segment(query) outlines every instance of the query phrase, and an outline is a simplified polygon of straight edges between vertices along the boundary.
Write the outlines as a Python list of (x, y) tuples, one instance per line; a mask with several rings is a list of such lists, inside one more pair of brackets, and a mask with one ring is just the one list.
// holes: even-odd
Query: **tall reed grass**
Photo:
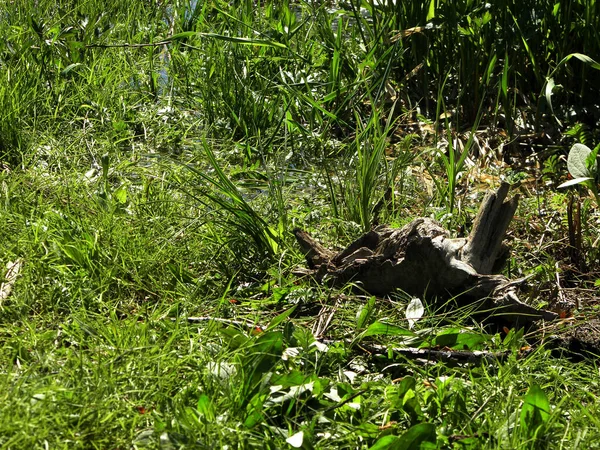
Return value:
[[(246, 1), (233, 4), (177, 1), (172, 4), (136, 1), (126, 8), (117, 2), (71, 4), (41, 0), (34, 9), (25, 1), (10, 2), (1, 7), (0, 40), (0, 102), (2, 106), (2, 150), (5, 157), (27, 151), (27, 130), (48, 120), (61, 121), (60, 130), (80, 127), (84, 118), (101, 127), (119, 118), (134, 130), (137, 122), (132, 106), (174, 98), (215, 127), (215, 133), (228, 132), (237, 139), (257, 138), (280, 121), (285, 107), (298, 126), (298, 133), (311, 133), (320, 129), (354, 131), (355, 111), (364, 107), (364, 101), (388, 82), (396, 89), (404, 108), (417, 107), (430, 118), (435, 112), (437, 86), (446, 78), (445, 108), (460, 106), (462, 122), (469, 127), (475, 122), (482, 98), (487, 98), (481, 122), (487, 124), (500, 108), (510, 125), (515, 106), (528, 102), (550, 113), (545, 95), (540, 95), (548, 77), (565, 57), (574, 53), (592, 56), (600, 52), (595, 32), (600, 26), (599, 2), (579, 0), (558, 3), (506, 0), (489, 3), (474, 0), (421, 2), (416, 0), (382, 4), (372, 1), (334, 6), (304, 2), (261, 2), (256, 8)], [(590, 106), (599, 82), (599, 73), (574, 60), (553, 75), (557, 104), (578, 107)], [(568, 120), (566, 108), (554, 108), (554, 114)], [(158, 93), (160, 77), (168, 79), (169, 87)], [(501, 91), (498, 105), (494, 100)]]

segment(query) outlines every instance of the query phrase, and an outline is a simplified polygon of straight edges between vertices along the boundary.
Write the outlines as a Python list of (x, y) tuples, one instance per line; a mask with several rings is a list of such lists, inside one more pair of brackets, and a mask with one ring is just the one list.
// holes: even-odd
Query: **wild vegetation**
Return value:
[[(595, 355), (564, 353), (553, 342), (556, 326), (529, 330), (492, 327), (446, 298), (443, 308), (398, 292), (381, 299), (367, 294), (357, 284), (333, 288), (293, 274), (305, 262), (294, 239), (293, 228), (306, 229), (330, 248), (342, 248), (377, 223), (399, 227), (418, 217), (433, 217), (457, 236), (467, 235), (483, 194), (507, 180), (522, 198), (507, 239), (513, 250), (503, 271), (508, 278), (527, 277), (523, 297), (529, 304), (559, 311), (566, 328), (591, 321), (599, 311), (598, 191), (599, 105), (600, 4), (594, 0), (545, 1), (296, 1), (150, 0), (122, 1), (11, 0), (0, 3), (0, 444), (5, 448), (596, 448), (600, 439), (600, 388)], [(464, 360), (441, 357), (452, 349), (467, 356)]]

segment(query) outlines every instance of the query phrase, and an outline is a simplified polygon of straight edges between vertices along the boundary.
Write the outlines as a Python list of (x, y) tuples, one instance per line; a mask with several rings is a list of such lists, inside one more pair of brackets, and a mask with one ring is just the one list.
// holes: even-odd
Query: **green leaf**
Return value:
[(396, 450), (409, 450), (423, 448), (426, 443), (436, 443), (436, 430), (435, 425), (428, 423), (421, 423), (412, 427), (401, 436), (393, 448)]
[(423, 414), (419, 400), (416, 393), (414, 389), (408, 389), (404, 395), (402, 402), (402, 410), (408, 414), (413, 422), (422, 419)]
[(398, 336), (416, 336), (416, 333), (401, 327), (395, 325), (382, 322), (376, 321), (368, 327), (363, 336), (364, 337), (377, 335)]
[(365, 422), (354, 428), (353, 432), (358, 436), (366, 438), (375, 438), (381, 434), (380, 427), (373, 423)]
[(510, 349), (517, 350), (521, 347), (523, 343), (524, 329), (522, 328), (518, 329), (512, 328), (507, 334), (503, 341), (504, 346)]
[(208, 421), (212, 422), (215, 417), (214, 411), (214, 407), (209, 397), (205, 394), (201, 394), (198, 400), (197, 407), (198, 413), (202, 416)]
[(291, 291), (291, 289), (287, 287), (275, 287), (271, 290), (273, 290), (272, 297), (274, 303), (279, 303), (283, 301)]
[(459, 350), (467, 349), (470, 350), (474, 350), (481, 347), (481, 345), (489, 340), (489, 336), (477, 333), (469, 332), (459, 328), (453, 328), (451, 329), (445, 330), (436, 336), (434, 341), (434, 345), (438, 345), (442, 347), (448, 347)]
[(403, 396), (410, 390), (414, 390), (416, 387), (416, 379), (412, 376), (405, 376), (401, 381), (398, 386), (398, 394)]
[(429, 5), (428, 14), (426, 18), (427, 21), (429, 21), (435, 18), (435, 10), (436, 0), (431, 0)]
[(267, 327), (267, 330), (270, 330), (274, 328), (282, 322), (292, 314), (295, 310), (297, 306), (298, 305), (294, 305), (294, 306), (288, 309), (271, 320)]
[(379, 439), (369, 450), (412, 450), (431, 447), (432, 446), (427, 444), (435, 444), (436, 440), (436, 430), (434, 425), (429, 423), (421, 423), (412, 427), (401, 436), (400, 437), (392, 436), (385, 436)]
[(550, 405), (547, 397), (543, 391), (538, 385), (534, 384), (529, 389), (524, 398), (524, 402), (521, 410), (520, 423), (524, 430), (528, 436), (533, 436), (538, 432), (541, 427), (547, 423), (550, 417)]
[(178, 33), (169, 37), (168, 40), (174, 41), (188, 38), (193, 36), (210, 38), (246, 45), (250, 45), (268, 47), (273, 47), (287, 49), (288, 47), (284, 44), (272, 40), (256, 39), (230, 36), (213, 33), (189, 32), (184, 32)]
[(110, 154), (106, 153), (101, 156), (102, 173), (102, 177), (105, 182), (107, 181), (109, 172), (109, 155)]
[(183, 32), (177, 33), (173, 35), (168, 38), (170, 40), (175, 41), (188, 38), (194, 36), (196, 36), (198, 33), (194, 31), (186, 31), (188, 32)]
[(416, 387), (416, 380), (413, 376), (408, 376), (403, 378), (399, 384), (389, 386), (386, 390), (386, 399), (397, 409), (404, 409), (405, 404), (412, 398), (414, 398), (414, 390)]
[(113, 192), (113, 197), (117, 202), (121, 204), (125, 204), (127, 201), (127, 189), (125, 185), (121, 185), (120, 187)]
[(361, 307), (357, 315), (356, 324), (356, 328), (359, 330), (364, 328), (368, 323), (374, 309), (375, 305), (376, 298), (373, 296), (369, 298), (366, 304)]
[(263, 408), (264, 403), (267, 397), (267, 394), (255, 394), (249, 402), (247, 406), (247, 410), (248, 414), (244, 422), (244, 426), (247, 428), (252, 428), (257, 425), (264, 421)]
[(70, 260), (80, 266), (85, 266), (86, 259), (83, 253), (75, 245), (67, 244), (61, 247), (62, 250)]
[(304, 385), (317, 380), (317, 376), (313, 373), (314, 374), (306, 374), (301, 372), (297, 370), (293, 370), (293, 371), (282, 374), (274, 374), (271, 379), (270, 382), (271, 385), (277, 385), (282, 386), (283, 389), (287, 389), (293, 386), (299, 386)]
[(586, 55), (578, 53), (573, 53), (564, 58), (563, 61), (567, 60), (569, 58), (574, 57), (578, 59), (588, 65), (597, 70), (600, 70), (600, 63), (596, 62), (595, 60), (591, 58)]
[(374, 445), (369, 448), (369, 450), (385, 450), (395, 448), (394, 446), (399, 439), (397, 436), (387, 435), (388, 436), (384, 436), (376, 441)]
[[(220, 328), (218, 331), (228, 342), (231, 348), (238, 348), (247, 343), (249, 339), (239, 330), (233, 327), (228, 327), (224, 328)], [(216, 322), (216, 324), (221, 325)]]
[(497, 55), (493, 54), (492, 58), (491, 58), (486, 71), (485, 81), (487, 85), (488, 84), (490, 80), (497, 62)]
[(269, 331), (260, 335), (248, 349), (245, 359), (242, 364), (250, 375), (244, 381), (248, 390), (244, 395), (251, 395), (259, 387), (262, 382), (263, 376), (268, 372), (272, 371), (275, 366), (280, 359), (283, 351), (283, 344), (284, 338), (283, 333), (279, 332)]
[(68, 65), (61, 73), (64, 75), (68, 74), (70, 72), (79, 67), (84, 67), (84, 64), (80, 63), (75, 63)]
[(252, 352), (259, 353), (268, 354), (281, 355), (283, 348), (283, 333), (279, 332), (270, 331), (264, 333), (259, 336), (252, 348)]
[(586, 167), (592, 171), (594, 176), (598, 175), (597, 174), (597, 161), (598, 153), (600, 150), (600, 145), (594, 148), (591, 152), (586, 159)]
[(254, 45), (258, 47), (272, 47), (283, 48), (287, 49), (287, 45), (283, 44), (280, 42), (271, 41), (264, 39), (259, 39), (243, 38), (230, 36), (226, 36), (221, 34), (211, 33), (201, 33), (202, 36), (212, 38), (244, 45)]
[(575, 178), (594, 178), (597, 171), (597, 163), (595, 160), (588, 168), (587, 160), (592, 152), (587, 146), (576, 142), (572, 147), (568, 155), (567, 166), (570, 174)]

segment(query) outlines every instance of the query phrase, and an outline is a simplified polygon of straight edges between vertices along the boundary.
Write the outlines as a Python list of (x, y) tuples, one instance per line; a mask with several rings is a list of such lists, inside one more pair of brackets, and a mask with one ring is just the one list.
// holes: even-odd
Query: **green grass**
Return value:
[[(539, 2), (407, 1), (384, 7), (370, 1), (315, 5), (311, 2), (174, 2), (67, 2), (19, 0), (0, 5), (0, 283), (11, 284), (10, 295), (0, 289), (0, 442), (1, 448), (290, 448), (414, 448), (418, 441), (426, 448), (594, 448), (600, 438), (598, 369), (592, 357), (576, 363), (551, 352), (546, 335), (529, 337), (540, 346), (528, 354), (522, 330), (493, 330), (472, 318), (467, 311), (426, 304), (425, 316), (410, 331), (404, 312), (411, 299), (398, 292), (383, 300), (362, 296), (348, 286), (335, 290), (292, 275), (293, 268), (304, 264), (291, 230), (306, 228), (330, 248), (343, 247), (378, 221), (399, 226), (419, 216), (451, 217), (452, 232), (468, 228), (483, 190), (469, 171), (473, 160), (480, 171), (494, 173), (495, 157), (515, 164), (501, 171), (537, 179), (521, 184), (523, 199), (511, 230), (510, 277), (534, 274), (530, 301), (540, 305), (552, 298), (558, 276), (565, 288), (593, 288), (597, 263), (598, 212), (585, 197), (582, 201), (583, 242), (590, 274), (573, 272), (565, 245), (567, 195), (554, 189), (567, 175), (562, 159), (572, 142), (600, 143), (593, 114), (599, 71), (584, 55), (597, 55), (598, 3), (578, 1), (542, 6)], [(405, 358), (391, 348), (436, 345), (507, 354), (491, 364), (426, 364)], [(558, 144), (520, 149), (517, 144), (542, 128)], [(13, 286), (4, 267), (17, 259), (23, 262)], [(592, 295), (583, 312), (592, 318), (598, 311)], [(390, 351), (367, 352), (376, 343)]]

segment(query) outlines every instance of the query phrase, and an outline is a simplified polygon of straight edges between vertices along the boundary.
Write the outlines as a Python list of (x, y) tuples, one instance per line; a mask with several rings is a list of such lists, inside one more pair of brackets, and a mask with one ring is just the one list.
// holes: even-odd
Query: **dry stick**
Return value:
[(564, 304), (566, 300), (562, 289), (560, 281), (559, 268), (559, 264), (557, 261), (555, 264), (556, 271), (555, 272), (557, 291), (558, 289), (558, 296), (561, 303)]
[(293, 232), (302, 251), (306, 259), (310, 269), (312, 269), (322, 264), (326, 264), (333, 258), (334, 254), (333, 252), (325, 248), (317, 241), (305, 231), (298, 229), (294, 229)]
[[(454, 363), (479, 364), (483, 362), (490, 364), (503, 361), (510, 353), (510, 351), (499, 352), (479, 351), (453, 350), (442, 350), (409, 348), (394, 348), (390, 349), (397, 354), (411, 360), (425, 360), (427, 364), (432, 361), (448, 363)], [(373, 344), (367, 345), (361, 343), (361, 347), (370, 352), (383, 356), (387, 355), (388, 349), (386, 346)]]
[[(254, 324), (250, 322), (246, 322), (228, 319), (206, 316), (200, 317), (188, 317), (185, 319), (189, 323), (197, 323), (208, 322), (212, 321), (222, 323), (229, 325), (241, 326), (252, 329), (260, 328), (261, 330), (265, 328), (257, 324)], [(176, 321), (178, 318), (172, 318), (171, 321)]]
[[(512, 353), (508, 351), (497, 352), (481, 351), (455, 350), (441, 350), (429, 349), (388, 347), (383, 345), (360, 343), (359, 348), (372, 355), (374, 354), (387, 358), (388, 351), (391, 350), (395, 353), (408, 359), (417, 361), (426, 359), (427, 363), (432, 361), (461, 364), (459, 363), (478, 364), (484, 361), (490, 364), (502, 361)], [(346, 340), (321, 339), (320, 342), (328, 345), (340, 343), (350, 344), (352, 341)]]
[[(334, 305), (330, 306), (325, 305), (321, 310), (318, 316), (318, 320), (313, 327), (312, 331), (314, 336), (318, 339), (325, 333), (329, 326), (338, 307), (339, 303), (339, 296)], [(325, 313), (327, 315), (325, 318)]]
[(553, 222), (553, 217), (550, 217), (550, 218), (546, 224), (545, 225), (544, 231), (541, 236), (538, 245), (538, 251), (541, 251), (542, 249), (543, 243), (545, 239), (546, 235), (551, 228), (552, 220)]

